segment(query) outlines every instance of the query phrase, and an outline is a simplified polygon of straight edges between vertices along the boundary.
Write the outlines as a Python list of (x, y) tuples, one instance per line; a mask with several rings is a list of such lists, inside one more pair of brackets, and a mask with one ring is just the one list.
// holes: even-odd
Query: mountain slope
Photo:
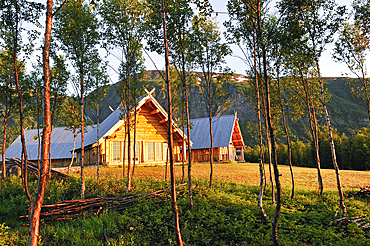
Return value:
[[(352, 135), (357, 130), (366, 126), (369, 122), (367, 116), (366, 110), (360, 107), (361, 102), (353, 97), (347, 84), (348, 78), (324, 78), (325, 86), (331, 96), (327, 104), (333, 126), (340, 134), (344, 133), (348, 136)], [(257, 120), (256, 113), (253, 106), (247, 102), (246, 92), (248, 89), (247, 78), (242, 75), (235, 74), (232, 82), (228, 83), (228, 87), (230, 98), (233, 104), (226, 112), (229, 113), (236, 111), (239, 119), (245, 141), (248, 144), (253, 144), (252, 137), (257, 134), (257, 127), (251, 125), (256, 124)], [(207, 117), (208, 115), (204, 97), (197, 88), (200, 85), (194, 85), (190, 94), (190, 118), (196, 118)], [(159, 73), (155, 71), (147, 71), (146, 74), (148, 84), (147, 89), (156, 88), (155, 95), (156, 99), (160, 102), (163, 107), (166, 107), (164, 84)], [(100, 121), (104, 120), (111, 112), (110, 108), (116, 109), (120, 103), (120, 99), (116, 94), (116, 85), (112, 85), (103, 101), (101, 109), (101, 116)], [(302, 140), (307, 141), (310, 139), (307, 121), (303, 119), (297, 122), (293, 122), (288, 120), (294, 140)], [(96, 121), (95, 111), (90, 110), (86, 112), (93, 121)], [(324, 125), (324, 120), (320, 120), (320, 124)]]

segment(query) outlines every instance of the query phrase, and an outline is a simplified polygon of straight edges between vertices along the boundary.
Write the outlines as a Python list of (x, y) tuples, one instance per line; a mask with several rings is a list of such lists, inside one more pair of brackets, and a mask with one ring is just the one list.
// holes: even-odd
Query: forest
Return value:
[[(245, 158), (258, 166), (258, 183), (238, 189), (253, 192), (255, 215), (264, 226), (258, 230), (270, 230), (271, 236), (262, 240), (260, 244), (279, 245), (279, 233), (284, 234), (284, 227), (279, 227), (279, 222), (289, 223), (289, 202), (295, 199), (294, 166), (309, 167), (317, 172), (317, 191), (308, 195), (322, 205), (336, 196), (337, 205), (327, 205), (332, 210), (337, 210), (349, 225), (344, 228), (357, 231), (349, 235), (362, 235), (357, 243), (365, 244), (369, 237), (366, 224), (356, 224), (356, 212), (351, 208), (357, 201), (351, 200), (345, 205), (349, 193), (344, 192), (340, 174), (342, 169), (355, 170), (370, 170), (369, 147), (370, 96), (366, 67), (366, 57), (370, 42), (368, 23), (370, 7), (365, 0), (354, 0), (350, 8), (338, 4), (333, 0), (282, 0), (274, 2), (255, 0), (227, 0), (228, 21), (221, 23), (227, 30), (220, 33), (215, 11), (210, 1), (160, 0), (47, 0), (45, 4), (39, 1), (19, 0), (2, 0), (0, 4), (0, 63), (0, 67), (2, 159), (1, 195), (4, 209), (0, 215), (3, 219), (9, 204), (23, 204), (14, 218), (26, 210), (29, 228), (28, 245), (37, 245), (50, 239), (42, 228), (46, 223), (39, 220), (45, 208), (44, 197), (50, 208), (67, 199), (80, 199), (84, 205), (90, 197), (111, 196), (109, 185), (120, 185), (123, 193), (136, 192), (136, 196), (147, 197), (148, 191), (143, 190), (145, 185), (133, 184), (135, 166), (131, 162), (131, 132), (135, 130), (137, 99), (148, 89), (158, 87), (156, 97), (163, 102), (167, 111), (169, 183), (152, 184), (157, 188), (162, 185), (167, 186), (172, 222), (158, 222), (167, 224), (163, 228), (171, 239), (160, 244), (186, 245), (186, 240), (196, 245), (238, 245), (249, 241), (235, 241), (221, 238), (217, 243), (193, 238), (193, 231), (180, 223), (184, 212), (178, 207), (187, 205), (186, 222), (192, 224), (202, 211), (191, 213), (197, 202), (207, 204), (207, 195), (212, 200), (223, 199), (212, 194), (212, 188), (224, 193), (222, 182), (213, 179), (213, 172), (218, 164), (213, 162), (212, 118), (233, 111), (233, 105), (249, 109), (253, 121), (241, 118), (242, 131), (246, 144)], [(99, 133), (100, 116), (110, 106), (114, 106), (108, 93), (115, 94), (126, 123), (128, 156), (127, 172), (116, 182), (110, 179), (99, 178), (99, 161), (97, 165), (96, 180), (86, 176), (91, 167), (84, 167), (84, 136), (87, 125), (96, 124)], [(190, 118), (194, 112), (203, 112), (210, 122), (210, 136), (209, 181), (192, 180), (191, 147), (187, 140), (188, 153), (186, 188), (183, 192), (175, 173), (173, 131), (173, 120), (190, 133)], [(52, 129), (60, 125), (81, 134), (81, 153), (79, 175), (58, 182), (52, 174), (50, 164), (50, 140)], [(337, 118), (339, 112), (344, 111), (337, 103), (330, 109), (330, 101), (339, 102), (332, 92), (338, 92), (339, 83), (330, 83), (322, 77), (320, 59), (329, 45), (334, 46), (332, 59), (347, 66), (351, 73), (346, 80), (352, 99), (352, 113)], [(5, 150), (18, 135), (21, 139), (21, 179), (6, 176)], [(24, 133), (25, 129), (40, 129), (34, 138), (39, 140), (39, 159), (33, 170), (28, 162)], [(245, 75), (241, 81), (226, 62), (225, 57), (235, 55), (229, 45), (236, 45), (240, 50), (239, 56), (245, 65)], [(160, 70), (152, 59), (158, 78), (153, 81), (143, 62), (148, 52), (155, 52), (164, 59), (165, 68)], [(324, 193), (324, 169), (334, 169), (336, 195)], [(281, 184), (278, 163), (289, 167), (291, 191), (287, 191)], [(130, 245), (123, 237), (111, 244), (106, 232), (105, 223), (102, 244)], [(0, 243), (10, 244), (8, 233), (9, 226), (0, 223), (0, 236), (9, 240)], [(266, 207), (264, 195), (268, 191), (271, 201)], [(337, 127), (342, 123), (350, 127), (342, 131)], [(298, 190), (299, 201), (304, 202), (302, 190)], [(141, 201), (139, 208), (147, 211), (146, 203)], [(284, 245), (293, 240), (282, 236)], [(59, 185), (66, 194), (55, 192)], [(300, 244), (307, 244), (307, 239), (297, 239)], [(118, 65), (114, 65), (107, 57), (113, 57)], [(307, 217), (300, 217), (296, 223), (300, 223)], [(297, 214), (298, 208), (294, 207), (292, 214)], [(250, 200), (241, 202), (247, 207)], [(99, 189), (99, 181), (104, 186)]]

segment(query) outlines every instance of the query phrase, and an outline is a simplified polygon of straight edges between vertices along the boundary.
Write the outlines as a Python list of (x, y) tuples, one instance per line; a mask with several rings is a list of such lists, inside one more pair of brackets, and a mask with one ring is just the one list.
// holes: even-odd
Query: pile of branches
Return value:
[(360, 187), (360, 191), (352, 193), (349, 194), (348, 197), (352, 197), (357, 196), (357, 197), (366, 198), (370, 196), (370, 186), (366, 186), (364, 187)]
[[(48, 221), (61, 220), (73, 218), (77, 217), (82, 214), (93, 215), (97, 215), (105, 210), (113, 210), (118, 211), (123, 210), (129, 207), (136, 201), (141, 198), (158, 198), (162, 200), (168, 199), (167, 198), (168, 191), (163, 190), (160, 190), (149, 193), (143, 194), (128, 194), (123, 196), (117, 197), (106, 197), (85, 199), (75, 200), (70, 200), (61, 202), (51, 205), (43, 205), (41, 210), (40, 219), (43, 221)], [(28, 214), (24, 216), (20, 216), (20, 218), (28, 218)]]
[(366, 221), (370, 218), (369, 217), (361, 216), (355, 216), (357, 217), (350, 218), (346, 217), (342, 217), (337, 219), (331, 219), (331, 221), (329, 224), (329, 226), (334, 225), (332, 224), (336, 223), (343, 228), (344, 228), (348, 227), (346, 225), (350, 223), (354, 223), (362, 229), (369, 229), (370, 227), (370, 223), (369, 223)]
[[(29, 161), (27, 161), (27, 170), (32, 173), (33, 173), (38, 176), (39, 174), (39, 169), (38, 165)], [(51, 176), (54, 178), (68, 178), (71, 177), (63, 173), (56, 171), (52, 169), (51, 170)], [(17, 166), (21, 168), (22, 168), (22, 163), (21, 159), (15, 157), (11, 158), (6, 158), (12, 162)]]

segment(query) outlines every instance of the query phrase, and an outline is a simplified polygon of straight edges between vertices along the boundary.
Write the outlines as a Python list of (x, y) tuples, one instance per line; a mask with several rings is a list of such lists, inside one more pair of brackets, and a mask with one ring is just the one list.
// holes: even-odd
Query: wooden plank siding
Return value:
[(232, 138), (233, 149), (230, 151), (233, 151), (229, 154), (232, 154), (234, 157), (234, 161), (245, 161), (244, 158), (244, 149), (245, 147), (242, 134), (240, 128), (239, 124), (239, 120), (240, 119), (236, 118), (233, 129)]

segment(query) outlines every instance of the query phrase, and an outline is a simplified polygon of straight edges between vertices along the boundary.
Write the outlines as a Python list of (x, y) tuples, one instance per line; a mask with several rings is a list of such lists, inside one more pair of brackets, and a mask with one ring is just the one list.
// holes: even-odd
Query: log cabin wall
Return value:
[[(72, 159), (52, 159), (51, 162), (51, 166), (54, 167), (66, 167), (70, 164), (71, 160)], [(38, 160), (27, 160), (29, 161), (37, 164), (38, 162)]]
[[(237, 147), (236, 149), (233, 145), (229, 145), (231, 146), (225, 147), (214, 148), (213, 155), (214, 161), (218, 162), (237, 161), (244, 161), (244, 158), (242, 158), (244, 154), (244, 148), (240, 149), (237, 153)], [(209, 148), (207, 149), (196, 149), (192, 150), (192, 154), (191, 154), (193, 163), (194, 162), (208, 162), (209, 160), (210, 150)]]
[[(70, 164), (71, 160), (72, 159), (53, 159), (51, 162), (51, 166), (54, 167), (66, 167)], [(31, 162), (37, 163), (37, 160), (31, 160)]]
[[(84, 152), (84, 164), (90, 165), (98, 163), (97, 162), (97, 152), (96, 147), (94, 147), (88, 146), (90, 147), (85, 147)], [(75, 153), (76, 159), (77, 161), (73, 163), (75, 164), (79, 164), (81, 161), (81, 153), (80, 151)], [(100, 158), (101, 160), (101, 164), (102, 162), (102, 158)]]
[[(143, 105), (137, 113), (136, 122), (136, 143), (134, 146), (134, 130), (133, 125), (134, 121), (134, 117), (132, 117), (132, 127), (130, 132), (131, 140), (131, 165), (134, 161), (134, 148), (136, 152), (135, 161), (135, 165), (164, 165), (167, 160), (167, 151), (168, 147), (167, 142), (167, 121), (161, 118), (160, 113), (150, 101), (149, 101)], [(123, 124), (112, 134), (108, 136), (101, 142), (100, 147), (101, 163), (111, 166), (122, 166), (123, 164), (127, 165), (128, 150), (126, 145), (127, 141), (127, 136), (125, 132), (125, 124)], [(85, 147), (85, 164), (93, 164), (97, 163), (96, 145), (93, 147)], [(175, 161), (181, 160), (180, 147), (181, 142), (178, 136), (174, 137), (174, 151)], [(80, 161), (80, 151), (77, 157)]]
[[(210, 148), (206, 149), (196, 149), (192, 150), (191, 155), (193, 163), (194, 162), (207, 162), (209, 161), (210, 153)], [(214, 148), (213, 155), (214, 161), (218, 162), (219, 161), (227, 161), (227, 157), (226, 159), (222, 159), (221, 156), (221, 148)]]

